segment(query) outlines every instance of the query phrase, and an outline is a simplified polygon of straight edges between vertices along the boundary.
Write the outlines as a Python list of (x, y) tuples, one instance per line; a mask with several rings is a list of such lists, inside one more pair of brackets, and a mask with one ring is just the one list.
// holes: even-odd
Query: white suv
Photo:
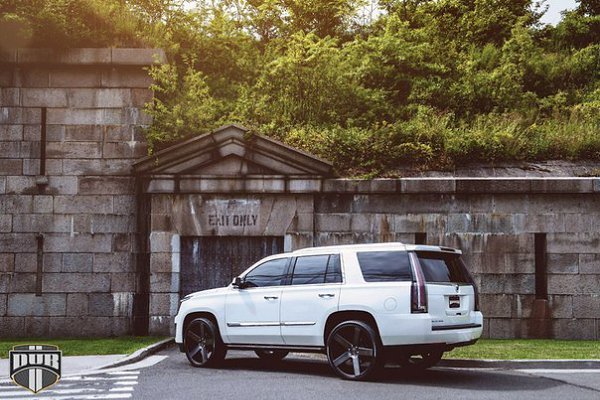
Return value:
[(481, 336), (483, 318), (478, 306), (477, 290), (473, 280), (461, 259), (461, 252), (452, 248), (396, 243), (382, 243), (309, 248), (267, 257), (253, 265), (226, 287), (193, 293), (183, 298), (176, 319), (176, 341), (194, 367), (214, 366), (225, 357), (227, 349), (254, 350), (261, 359), (279, 361), (291, 351), (326, 353), (331, 367), (342, 378), (356, 380), (368, 379), (387, 361), (397, 361), (400, 365), (426, 368), (437, 363), (444, 352), (459, 346), (472, 344)]

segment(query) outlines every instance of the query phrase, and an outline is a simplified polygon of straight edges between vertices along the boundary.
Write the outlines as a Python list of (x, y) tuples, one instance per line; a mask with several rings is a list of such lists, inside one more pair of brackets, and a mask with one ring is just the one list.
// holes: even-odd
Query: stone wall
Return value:
[(144, 69), (165, 55), (152, 49), (79, 49), (60, 51), (18, 49), (0, 54), (0, 316), (1, 336), (103, 336), (129, 333), (131, 329), (132, 299), (136, 289), (135, 260), (135, 188), (131, 170), (133, 160), (147, 154), (140, 130), (152, 121), (142, 111), (143, 104), (151, 99), (150, 78)]
[[(547, 295), (537, 295), (549, 308), (546, 333), (550, 338), (599, 339), (600, 332), (600, 234), (597, 228), (600, 218), (600, 178), (417, 178), (361, 181), (357, 180), (268, 177), (240, 179), (176, 177), (179, 194), (172, 193), (174, 177), (161, 176), (149, 180), (146, 187), (152, 198), (151, 229), (151, 279), (150, 332), (164, 334), (172, 331), (172, 319), (177, 309), (179, 273), (179, 236), (240, 235), (248, 228), (210, 229), (211, 202), (252, 199), (261, 204), (271, 221), (265, 225), (258, 224), (253, 235), (282, 235), (285, 239), (285, 250), (292, 250), (308, 246), (393, 241), (412, 242), (425, 239), (426, 243), (454, 246), (464, 250), (466, 260), (478, 283), (481, 294), (481, 305), (485, 318), (484, 336), (495, 338), (534, 337), (540, 334), (533, 313), (536, 296), (536, 259), (535, 234), (546, 233), (546, 275), (537, 278), (547, 284)], [(277, 201), (285, 211), (280, 218), (273, 214), (269, 205)], [(250, 211), (260, 217), (264, 212)]]

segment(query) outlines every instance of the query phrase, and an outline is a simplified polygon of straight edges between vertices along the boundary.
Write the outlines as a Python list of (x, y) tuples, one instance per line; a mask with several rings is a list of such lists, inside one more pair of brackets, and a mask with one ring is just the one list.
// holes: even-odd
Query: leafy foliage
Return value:
[(526, 0), (263, 0), (186, 1), (182, 0), (0, 0), (0, 19), (13, 27), (11, 35), (26, 39), (31, 46), (155, 46), (167, 49), (171, 63), (151, 68), (155, 98), (145, 109), (155, 120), (146, 133), (151, 146), (200, 133), (226, 123), (236, 122), (333, 161), (341, 175), (394, 176), (404, 165), (416, 168), (451, 168), (459, 164), (555, 158), (574, 159), (600, 159), (600, 9), (597, 0), (581, 0), (576, 10), (567, 12), (558, 26), (542, 26), (543, 3)]

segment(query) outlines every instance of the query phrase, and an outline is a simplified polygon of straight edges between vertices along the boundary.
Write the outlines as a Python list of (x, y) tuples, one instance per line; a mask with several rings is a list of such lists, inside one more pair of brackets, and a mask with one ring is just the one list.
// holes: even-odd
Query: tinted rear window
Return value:
[(471, 283), (465, 266), (458, 254), (454, 254), (434, 252), (416, 252), (426, 281), (431, 282)]
[(412, 281), (412, 275), (408, 253), (404, 251), (374, 251), (372, 252), (358, 252), (357, 255), (360, 267), (365, 281), (370, 282), (401, 281)]

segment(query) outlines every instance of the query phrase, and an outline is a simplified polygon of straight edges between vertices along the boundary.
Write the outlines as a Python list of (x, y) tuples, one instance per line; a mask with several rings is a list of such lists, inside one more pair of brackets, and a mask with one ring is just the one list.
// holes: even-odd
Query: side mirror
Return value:
[(234, 285), (232, 286), (239, 289), (243, 289), (244, 287), (244, 282), (242, 278), (238, 276), (236, 277), (235, 277), (232, 284)]

